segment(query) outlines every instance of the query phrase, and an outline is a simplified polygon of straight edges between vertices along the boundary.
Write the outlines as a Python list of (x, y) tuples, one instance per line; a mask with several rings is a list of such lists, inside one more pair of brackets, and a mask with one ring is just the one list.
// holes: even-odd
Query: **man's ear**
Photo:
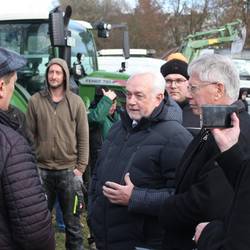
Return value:
[(160, 105), (160, 103), (163, 99), (164, 98), (164, 94), (160, 93), (159, 94), (158, 93), (156, 97), (159, 103)]
[(4, 96), (4, 87), (5, 85), (3, 79), (0, 79), (0, 98), (3, 98)]
[(222, 98), (225, 94), (225, 87), (223, 83), (218, 82), (217, 85), (215, 96), (216, 101)]

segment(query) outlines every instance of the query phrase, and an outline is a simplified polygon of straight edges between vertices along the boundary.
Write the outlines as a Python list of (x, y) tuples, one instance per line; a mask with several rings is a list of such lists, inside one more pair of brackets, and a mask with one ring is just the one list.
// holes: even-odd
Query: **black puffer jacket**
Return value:
[(55, 249), (54, 236), (51, 224), (51, 218), (47, 206), (46, 198), (42, 188), (35, 163), (35, 160), (30, 147), (25, 139), (11, 128), (2, 125), (0, 119), (0, 167), (1, 171), (0, 188), (0, 250), (50, 250)]
[(11, 105), (10, 104), (8, 110), (1, 110), (0, 108), (0, 123), (7, 126), (12, 128), (27, 139), (30, 144), (32, 144), (31, 141), (31, 137), (27, 128), (26, 120), (25, 115), (23, 112), (16, 107)]
[(150, 209), (149, 204), (144, 204), (144, 210), (140, 212), (130, 211), (127, 206), (122, 206), (110, 203), (104, 196), (102, 192), (102, 187), (106, 181), (113, 181), (124, 185), (124, 175), (129, 171), (131, 180), (135, 186), (145, 191), (158, 190), (159, 193), (154, 192), (154, 203), (161, 202), (161, 194), (173, 189), (175, 168), (192, 137), (186, 129), (181, 124), (181, 115), (176, 112), (176, 105), (163, 103), (155, 109), (150, 118), (143, 118), (135, 128), (131, 127), (132, 122), (126, 113), (121, 117), (122, 121), (115, 124), (111, 129), (107, 139), (104, 144), (93, 175), (90, 193), (90, 219), (98, 249), (103, 250), (127, 250), (134, 249), (135, 246), (153, 247), (155, 243), (161, 242), (162, 230), (159, 224), (156, 209), (150, 213), (146, 210)]

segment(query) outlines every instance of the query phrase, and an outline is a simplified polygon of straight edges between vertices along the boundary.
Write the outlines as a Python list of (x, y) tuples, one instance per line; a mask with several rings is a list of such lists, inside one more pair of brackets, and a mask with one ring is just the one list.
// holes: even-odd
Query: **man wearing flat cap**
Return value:
[(166, 63), (161, 66), (161, 72), (166, 81), (166, 89), (169, 95), (178, 103), (181, 108), (183, 112), (183, 126), (186, 127), (194, 136), (198, 133), (200, 129), (200, 125), (199, 116), (194, 115), (189, 105), (188, 100), (188, 81), (189, 77), (187, 71), (188, 64), (186, 58), (180, 53), (174, 53), (169, 56)]
[(54, 236), (51, 218), (47, 205), (46, 197), (41, 184), (31, 147), (22, 135), (22, 124), (19, 119), (24, 119), (24, 115), (16, 108), (9, 105), (14, 89), (17, 78), (17, 70), (26, 64), (26, 60), (17, 53), (0, 48), (0, 230), (1, 234), (0, 241), (0, 249), (13, 250), (11, 249), (48, 250), (55, 250), (55, 245)]
[(9, 51), (3, 48), (0, 48), (0, 117), (1, 121), (4, 125), (12, 127), (15, 130), (29, 141), (30, 141), (27, 130), (26, 125), (25, 114), (16, 107), (10, 104), (11, 99), (14, 91), (15, 85), (17, 78), (16, 70), (22, 67), (26, 64), (26, 59), (15, 53), (16, 52)]

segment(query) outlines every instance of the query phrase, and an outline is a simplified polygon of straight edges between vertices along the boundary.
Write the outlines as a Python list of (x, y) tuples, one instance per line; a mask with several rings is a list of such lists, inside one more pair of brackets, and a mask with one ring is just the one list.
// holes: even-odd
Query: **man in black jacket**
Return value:
[(193, 135), (197, 135), (200, 130), (200, 121), (199, 116), (197, 116), (193, 113), (188, 101), (189, 92), (188, 89), (188, 82), (189, 76), (187, 71), (188, 65), (185, 57), (180, 53), (174, 53), (169, 56), (167, 62), (161, 66), (161, 72), (166, 81), (166, 89), (169, 95), (178, 103), (182, 110), (182, 117), (183, 123), (182, 121), (183, 126), (189, 130)]
[[(26, 60), (18, 55), (14, 53), (3, 48), (0, 48), (0, 64), (1, 62), (0, 71), (0, 117), (3, 124), (11, 127), (26, 138), (30, 143), (30, 138), (28, 134), (25, 117), (25, 114), (16, 107), (10, 104), (10, 103), (15, 86), (15, 84), (17, 77), (16, 70), (22, 67), (26, 64)], [(19, 57), (19, 60), (15, 61), (16, 57)]]
[[(196, 227), (195, 240), (197, 243), (198, 250), (233, 250), (237, 249), (244, 250), (249, 250), (250, 246), (249, 230), (250, 220), (250, 174), (250, 156), (245, 154), (242, 151), (240, 145), (238, 144), (240, 132), (239, 121), (235, 113), (231, 115), (233, 127), (231, 128), (219, 129), (217, 128), (212, 130), (212, 133), (221, 152), (221, 153), (217, 159), (224, 172), (235, 191), (234, 198), (229, 214), (224, 221), (216, 220), (209, 223), (201, 223)], [(240, 174), (239, 172), (236, 182), (233, 173), (240, 170)]]
[(89, 216), (98, 250), (131, 250), (137, 247), (146, 247), (156, 249), (160, 248), (162, 240), (163, 232), (157, 217), (160, 208), (164, 200), (173, 193), (174, 185), (175, 169), (182, 155), (192, 138), (191, 134), (181, 125), (181, 113), (177, 104), (167, 96), (164, 100), (165, 81), (160, 73), (145, 72), (136, 74), (130, 77), (126, 85), (126, 112), (121, 114), (121, 120), (112, 127), (104, 143), (95, 167), (90, 190), (89, 209)]
[[(166, 230), (164, 244), (164, 249), (189, 250), (196, 248), (195, 243), (192, 239), (195, 232), (195, 226), (201, 222), (222, 219), (227, 213), (227, 211), (231, 204), (234, 192), (232, 187), (225, 176), (216, 159), (220, 152), (213, 136), (208, 129), (202, 128), (201, 132), (196, 136), (187, 149), (177, 170), (176, 175), (176, 179), (177, 185), (175, 194), (167, 199), (161, 210), (160, 220)], [(244, 108), (241, 101), (237, 101), (239, 89), (239, 75), (231, 60), (225, 56), (217, 55), (204, 55), (195, 60), (189, 65), (188, 72), (190, 76), (189, 83), (190, 94), (189, 99), (190, 106), (196, 115), (200, 115), (202, 105), (207, 104), (214, 104), (229, 105), (233, 104), (237, 106), (241, 127), (241, 132), (239, 140), (239, 144), (245, 154), (249, 154), (250, 150), (250, 134), (249, 130), (250, 124), (250, 118)], [(237, 178), (238, 172), (232, 172), (233, 179)]]
[[(42, 189), (36, 165), (34, 156), (31, 151), (31, 147), (23, 136), (19, 126), (17, 120), (6, 115), (0, 115), (0, 183), (1, 181), (0, 190), (0, 249), (5, 250), (23, 249), (24, 250), (51, 250), (55, 249), (54, 236), (51, 221), (50, 214), (47, 207), (46, 197)], [(8, 110), (9, 105), (14, 89), (15, 82), (17, 77), (16, 70), (25, 65), (26, 60), (16, 53), (0, 48), (0, 109), (4, 110)]]

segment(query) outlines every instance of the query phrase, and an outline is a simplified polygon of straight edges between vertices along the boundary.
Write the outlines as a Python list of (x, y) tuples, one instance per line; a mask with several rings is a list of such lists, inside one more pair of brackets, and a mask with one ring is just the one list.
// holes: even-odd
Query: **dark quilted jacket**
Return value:
[[(163, 101), (160, 106), (155, 109), (149, 118), (143, 118), (135, 128), (131, 127), (132, 122), (126, 112), (121, 114), (121, 121), (116, 123), (111, 129), (109, 135), (104, 143), (93, 174), (89, 200), (89, 216), (96, 242), (98, 250), (130, 250), (135, 249), (135, 246), (141, 246), (152, 249), (156, 249), (156, 245), (160, 244), (162, 236), (162, 229), (159, 225), (157, 207), (160, 207), (162, 201), (161, 197), (165, 198), (168, 193), (174, 189), (174, 180), (175, 168), (179, 161), (192, 137), (186, 129), (181, 124), (181, 120), (182, 115), (179, 108), (176, 103), (168, 102)], [(129, 210), (128, 207), (111, 203), (103, 196), (102, 187), (106, 181), (114, 181), (124, 185), (124, 176), (126, 172), (130, 172), (130, 177), (135, 186), (142, 191), (153, 193), (153, 205), (148, 203), (149, 199), (146, 199), (144, 204), (141, 205), (143, 211), (139, 212)], [(143, 200), (143, 197), (138, 197), (137, 201)]]
[(22, 250), (50, 250), (55, 249), (54, 242), (54, 236), (51, 224), (50, 214), (47, 208), (47, 201), (40, 182), (37, 169), (35, 163), (34, 157), (31, 153), (31, 149), (26, 140), (14, 130), (5, 126), (0, 123), (0, 167), (1, 171), (0, 188), (0, 250), (11, 250), (15, 249)]

